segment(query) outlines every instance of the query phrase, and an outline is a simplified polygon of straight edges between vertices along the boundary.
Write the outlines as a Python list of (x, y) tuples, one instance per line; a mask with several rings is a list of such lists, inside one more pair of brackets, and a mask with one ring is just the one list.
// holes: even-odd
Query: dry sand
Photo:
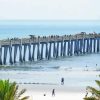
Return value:
[[(45, 85), (46, 86), (42, 85), (36, 85), (28, 84), (26, 85), (20, 85), (21, 90), (22, 88), (26, 88), (27, 90), (27, 92), (23, 95), (27, 95), (30, 96), (29, 100), (83, 100), (83, 99), (85, 95), (85, 89), (81, 89), (77, 87), (77, 88), (72, 87), (74, 88), (64, 88), (66, 87), (59, 85), (61, 86), (57, 86)], [(52, 89), (55, 88), (55, 96), (52, 96)], [(45, 93), (45, 97), (44, 95)]]

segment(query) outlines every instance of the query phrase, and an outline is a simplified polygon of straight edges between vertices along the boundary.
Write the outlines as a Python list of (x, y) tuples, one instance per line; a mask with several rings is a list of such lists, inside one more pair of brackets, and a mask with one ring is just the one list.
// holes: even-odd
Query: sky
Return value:
[(100, 20), (100, 0), (0, 0), (0, 20)]

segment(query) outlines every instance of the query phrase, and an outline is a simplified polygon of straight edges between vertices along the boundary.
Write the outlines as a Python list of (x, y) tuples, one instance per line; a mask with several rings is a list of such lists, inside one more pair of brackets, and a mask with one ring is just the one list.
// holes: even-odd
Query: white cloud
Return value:
[(61, 19), (69, 20), (69, 19), (73, 20), (77, 19), (75, 20), (92, 20), (92, 19), (96, 20), (100, 19), (100, 14), (99, 10), (100, 8), (99, 3), (100, 5), (100, 0), (0, 0), (0, 17), (1, 21), (3, 19), (30, 19), (28, 20), (32, 19), (35, 20), (35, 19), (39, 20), (43, 19), (43, 20), (47, 19), (45, 20), (52, 19), (58, 19), (56, 20), (60, 19), (63, 20)]

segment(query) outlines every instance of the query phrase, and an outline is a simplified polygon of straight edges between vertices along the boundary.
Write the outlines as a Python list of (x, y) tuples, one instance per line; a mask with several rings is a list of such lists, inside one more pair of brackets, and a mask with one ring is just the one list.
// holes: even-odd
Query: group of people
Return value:
[[(61, 85), (64, 85), (64, 78), (62, 76), (61, 81)], [(53, 89), (52, 92), (52, 96), (55, 96), (55, 89)]]
[[(61, 85), (64, 85), (64, 78), (62, 76), (61, 81)], [(53, 89), (52, 92), (52, 96), (55, 96), (55, 89)], [(43, 95), (46, 96), (46, 94)]]
[[(88, 66), (86, 64), (85, 68), (86, 67), (85, 71), (88, 71)], [(96, 66), (97, 68), (97, 63)]]

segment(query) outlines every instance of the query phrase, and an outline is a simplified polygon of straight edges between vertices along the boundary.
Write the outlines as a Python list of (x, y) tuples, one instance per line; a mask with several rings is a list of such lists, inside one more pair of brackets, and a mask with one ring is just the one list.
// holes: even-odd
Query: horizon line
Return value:
[(87, 20), (86, 19), (82, 20), (78, 20), (77, 18), (77, 20), (73, 19), (74, 20), (69, 19), (71, 20), (63, 19), (58, 19), (60, 20), (56, 19), (58, 20), (54, 19), (45, 19), (47, 20), (43, 19), (44, 20), (40, 19), (2, 19), (4, 20), (1, 19), (0, 21), (95, 21), (100, 21), (100, 19), (96, 20), (97, 19), (91, 20), (87, 19)]

